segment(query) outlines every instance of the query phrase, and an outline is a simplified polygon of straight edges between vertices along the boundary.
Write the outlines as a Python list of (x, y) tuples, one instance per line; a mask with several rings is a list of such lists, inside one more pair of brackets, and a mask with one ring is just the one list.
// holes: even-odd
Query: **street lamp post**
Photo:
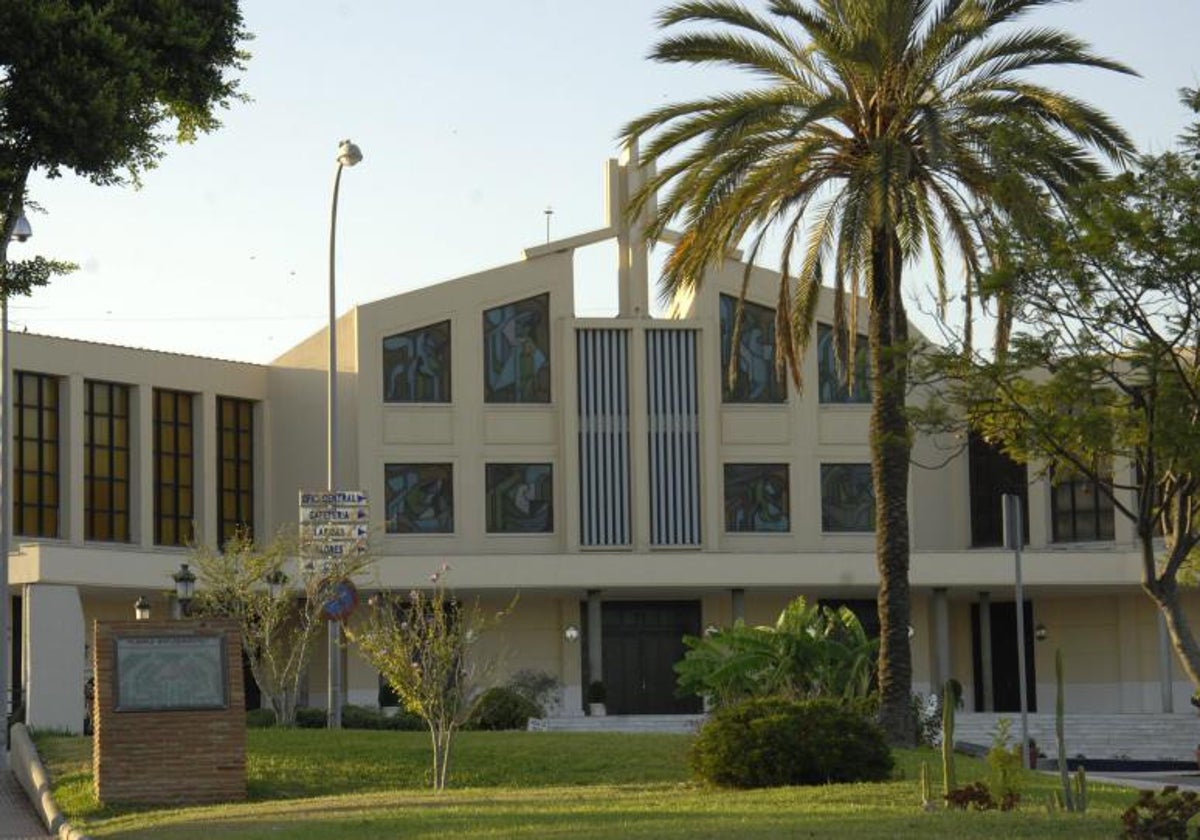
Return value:
[[(327, 491), (335, 491), (337, 466), (336, 450), (337, 440), (337, 339), (336, 332), (335, 277), (336, 227), (341, 174), (344, 168), (354, 166), (362, 160), (362, 153), (358, 146), (347, 139), (339, 143), (332, 197), (329, 242), (327, 415)], [(341, 641), (340, 622), (330, 619), (328, 625), (327, 723), (330, 729), (341, 729)]]
[[(3, 252), (0, 256), (0, 266), (3, 270), (5, 287), (0, 290), (0, 707), (6, 722), (9, 710), (10, 690), (10, 672), (8, 627), (10, 618), (9, 563), (12, 524), (10, 494), (12, 476), (10, 427), (11, 363), (9, 347), (7, 270), (7, 242), (3, 242)], [(19, 210), (8, 236), (11, 240), (21, 242), (28, 240), (32, 234), (30, 223)], [(6, 765), (9, 740), (7, 723), (0, 740), (0, 769)]]

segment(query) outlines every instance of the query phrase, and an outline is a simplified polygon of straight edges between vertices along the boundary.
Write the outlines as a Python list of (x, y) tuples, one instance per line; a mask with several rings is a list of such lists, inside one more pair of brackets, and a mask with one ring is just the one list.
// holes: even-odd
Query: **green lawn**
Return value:
[[(749, 791), (713, 790), (690, 781), (685, 763), (689, 736), (552, 733), (463, 733), (451, 769), (451, 790), (437, 796), (424, 789), (428, 747), (422, 733), (301, 730), (251, 730), (249, 734), (249, 801), (242, 804), (173, 809), (100, 807), (91, 796), (90, 739), (55, 736), (38, 737), (38, 746), (54, 779), (56, 799), (75, 824), (95, 837), (227, 840), (264, 837), (298, 840), (418, 837), (725, 838), (825, 837), (906, 838), (1111, 838), (1117, 834), (1120, 814), (1135, 798), (1133, 791), (1091, 785), (1092, 803), (1088, 815), (1048, 814), (1044, 804), (1057, 780), (1037, 773), (1027, 777), (1022, 809), (1013, 813), (921, 812), (917, 779), (921, 760), (927, 760), (939, 785), (940, 759), (932, 750), (898, 752), (896, 778), (886, 783)], [(982, 762), (959, 758), (960, 783), (980, 778), (987, 772)]]

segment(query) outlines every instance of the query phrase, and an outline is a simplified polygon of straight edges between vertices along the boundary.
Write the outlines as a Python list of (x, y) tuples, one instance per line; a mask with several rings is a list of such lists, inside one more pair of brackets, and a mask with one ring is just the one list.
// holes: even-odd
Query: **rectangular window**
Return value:
[(821, 464), (822, 531), (832, 533), (869, 533), (875, 530), (875, 503), (870, 464), (838, 463), (840, 464)]
[(1114, 539), (1114, 507), (1111, 497), (1101, 489), (1100, 485), (1088, 478), (1056, 478), (1052, 476), (1051, 504), (1052, 508), (1052, 538), (1054, 542), (1106, 541)]
[(386, 514), (386, 532), (396, 534), (423, 533), (454, 533), (453, 500), (453, 469), (450, 463), (426, 463), (422, 464), (386, 464), (385, 470)]
[(484, 387), (485, 403), (549, 403), (551, 399), (551, 364), (549, 314), (549, 293), (486, 310), (483, 314), (484, 363)]
[(254, 492), (253, 401), (224, 397), (217, 397), (218, 431), (218, 489), (219, 510), (218, 523), (218, 544), (223, 546), (240, 531), (252, 537), (254, 513)]
[(552, 464), (527, 464), (499, 463), (486, 465), (486, 528), (488, 533), (551, 533), (553, 527)]
[(59, 377), (16, 370), (13, 376), (13, 481), (12, 485), (13, 531), (18, 535), (55, 538), (59, 536), (59, 500), (60, 496), (59, 455)]
[(870, 403), (871, 399), (868, 348), (868, 338), (859, 335), (856, 343), (854, 379), (853, 389), (849, 385), (846, 367), (839, 362), (836, 352), (833, 327), (823, 324), (817, 324), (818, 383), (819, 402), (823, 404), (857, 404)]
[(987, 442), (979, 433), (971, 432), (969, 436), (969, 482), (972, 546), (977, 548), (1003, 545), (1003, 525), (1002, 498), (1005, 493), (1020, 497), (1025, 544), (1029, 542), (1028, 483), (1026, 466), (1014, 461), (998, 445)]
[(789, 487), (788, 464), (724, 464), (725, 526), (727, 532), (786, 532), (790, 530)]
[(85, 496), (85, 539), (96, 541), (126, 542), (130, 541), (130, 410), (129, 387), (121, 384), (89, 380), (85, 382), (84, 450)]
[(383, 364), (383, 387), (384, 401), (391, 403), (447, 403), (451, 401), (451, 326), (448, 320), (430, 326), (386, 337), (382, 341)]
[(776, 371), (775, 340), (775, 309), (744, 301), (738, 343), (737, 378), (731, 385), (728, 375), (732, 350), (733, 335), (737, 319), (738, 298), (722, 294), (719, 299), (722, 358), (722, 401), (728, 403), (783, 403), (787, 397), (786, 382)]
[(189, 544), (193, 536), (194, 504), (194, 439), (193, 394), (163, 389), (154, 389), (154, 489), (155, 545), (181, 546)]

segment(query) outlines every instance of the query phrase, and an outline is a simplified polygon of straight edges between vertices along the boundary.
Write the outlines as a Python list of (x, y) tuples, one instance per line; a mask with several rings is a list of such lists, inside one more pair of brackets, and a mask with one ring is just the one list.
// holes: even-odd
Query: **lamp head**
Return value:
[(11, 239), (18, 242), (26, 242), (32, 235), (32, 230), (29, 222), (23, 212), (19, 212), (11, 234)]
[(336, 159), (339, 165), (348, 167), (353, 166), (360, 162), (363, 157), (362, 153), (359, 147), (348, 139), (340, 142)]

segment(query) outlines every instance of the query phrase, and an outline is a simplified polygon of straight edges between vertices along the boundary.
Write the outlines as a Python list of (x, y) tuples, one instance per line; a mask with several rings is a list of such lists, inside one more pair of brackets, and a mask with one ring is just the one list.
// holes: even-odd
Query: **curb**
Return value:
[(24, 724), (15, 723), (10, 730), (10, 745), (11, 769), (28, 796), (35, 810), (52, 835), (61, 840), (92, 840), (88, 836), (71, 826), (53, 800), (48, 775)]

